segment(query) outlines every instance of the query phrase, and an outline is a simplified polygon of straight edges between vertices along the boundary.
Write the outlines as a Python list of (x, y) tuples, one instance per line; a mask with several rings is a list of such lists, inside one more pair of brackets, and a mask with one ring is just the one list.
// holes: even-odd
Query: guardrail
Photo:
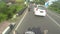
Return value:
[(18, 16), (22, 15), (22, 14), (27, 7), (25, 7), (25, 8), (18, 12)]

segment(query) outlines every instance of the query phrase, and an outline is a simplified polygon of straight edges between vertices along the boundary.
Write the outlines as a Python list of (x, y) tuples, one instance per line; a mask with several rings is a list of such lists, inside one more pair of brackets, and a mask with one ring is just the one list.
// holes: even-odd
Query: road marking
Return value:
[(14, 32), (13, 30), (13, 34), (16, 34), (15, 30)]
[(60, 27), (60, 24), (58, 22), (48, 15), (47, 15), (52, 21)]
[(60, 16), (56, 15), (56, 14), (49, 11), (49, 13), (51, 13), (57, 17), (60, 18)]
[(26, 9), (26, 12), (18, 24), (15, 30), (17, 30), (20, 25), (24, 19), (28, 12)]

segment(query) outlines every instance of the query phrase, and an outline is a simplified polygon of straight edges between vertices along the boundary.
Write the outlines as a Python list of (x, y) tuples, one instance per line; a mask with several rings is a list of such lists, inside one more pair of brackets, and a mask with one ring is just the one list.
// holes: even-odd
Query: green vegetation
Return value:
[(24, 4), (20, 4), (16, 3), (17, 4), (12, 4), (8, 6), (5, 2), (1, 1), (0, 4), (0, 22), (6, 20), (11, 19), (13, 16), (15, 14), (21, 10), (21, 9), (25, 8), (25, 5)]
[(25, 1), (23, 0), (16, 0), (16, 2), (17, 2), (21, 3)]
[(0, 3), (0, 23), (3, 19), (4, 21), (7, 17), (6, 13), (5, 13), (7, 9), (6, 4), (7, 3), (1, 2)]
[(50, 9), (60, 14), (60, 1), (55, 1), (57, 2), (53, 2), (53, 3), (50, 7), (49, 5), (49, 9)]
[(44, 5), (46, 0), (35, 0), (35, 3)]
[(17, 4), (16, 8), (17, 12), (22, 9), (26, 7), (25, 5)]

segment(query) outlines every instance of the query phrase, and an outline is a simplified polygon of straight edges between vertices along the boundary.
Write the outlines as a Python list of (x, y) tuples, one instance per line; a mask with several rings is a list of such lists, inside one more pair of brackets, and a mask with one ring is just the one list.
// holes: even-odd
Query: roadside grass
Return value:
[(19, 23), (21, 18), (22, 18), (25, 12), (23, 14), (13, 19), (10, 19), (9, 22), (12, 23), (12, 22), (15, 23)]
[[(12, 18), (8, 21), (10, 22), (13, 23), (11, 22), (18, 23), (24, 14), (24, 11), (23, 14), (19, 16), (16, 16), (16, 18)], [(17, 4), (17, 8), (16, 6), (17, 10), (17, 14), (19, 12), (26, 7), (25, 5), (21, 4)], [(16, 14), (15, 13), (15, 15), (16, 15)]]
[(50, 5), (49, 8), (51, 10), (59, 14), (60, 14), (60, 0), (59, 0), (55, 2), (52, 2), (54, 3)]
[(18, 23), (19, 22), (23, 15), (21, 15), (13, 19), (11, 19), (8, 21), (11, 23)]
[(17, 13), (18, 12), (27, 6), (23, 5), (24, 4), (17, 4), (16, 11), (17, 9)]
[[(3, 2), (0, 2), (0, 23), (6, 20), (8, 21), (8, 20), (12, 19), (12, 17), (19, 12), (27, 6), (24, 4), (24, 0), (20, 0), (16, 0), (16, 3), (18, 1), (18, 3), (12, 4), (8, 6), (7, 6), (5, 2), (1, 1)], [(20, 2), (20, 3), (19, 4), (19, 2)], [(3, 11), (3, 9), (4, 9), (4, 10)], [(12, 20), (12, 21), (13, 21), (14, 20)]]
[(24, 2), (24, 0), (16, 0), (16, 2)]
[(51, 7), (47, 8), (54, 12), (60, 14), (60, 9), (53, 7)]

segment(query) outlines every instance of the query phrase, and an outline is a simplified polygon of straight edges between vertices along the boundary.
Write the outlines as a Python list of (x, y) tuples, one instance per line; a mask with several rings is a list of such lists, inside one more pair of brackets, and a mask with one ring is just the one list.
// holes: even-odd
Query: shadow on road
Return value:
[(35, 27), (31, 28), (28, 28), (28, 31), (32, 31), (36, 33), (34, 34), (42, 34), (41, 29), (40, 31), (40, 27)]

